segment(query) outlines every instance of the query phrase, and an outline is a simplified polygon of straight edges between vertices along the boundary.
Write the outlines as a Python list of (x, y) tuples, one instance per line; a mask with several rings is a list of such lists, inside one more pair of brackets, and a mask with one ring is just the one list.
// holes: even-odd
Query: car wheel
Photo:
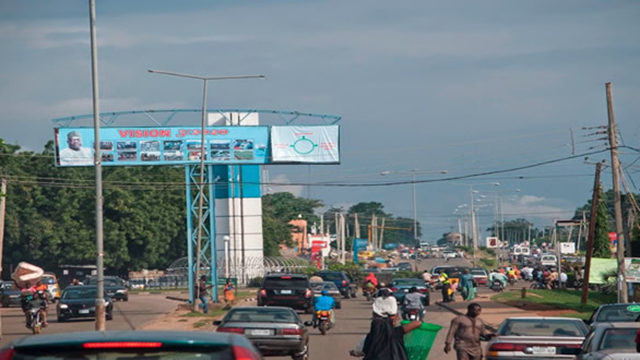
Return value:
[(341, 302), (337, 302), (336, 305), (336, 309), (341, 309)]
[(292, 357), (293, 360), (307, 360), (309, 359), (308, 342), (304, 347), (302, 351), (301, 351), (297, 354), (293, 354)]
[(64, 322), (67, 320), (63, 317), (57, 317), (57, 322), (60, 323)]
[(351, 298), (356, 298), (357, 294), (357, 290), (356, 289), (352, 289), (351, 294)]
[(128, 296), (124, 298), (123, 301), (128, 302)]
[(113, 313), (107, 313), (106, 316), (106, 320), (113, 320)]
[(4, 301), (2, 303), (2, 307), (6, 307), (5, 308), (10, 306), (10, 304), (8, 302)]
[(305, 308), (304, 312), (305, 310), (305, 314), (312, 314), (313, 312), (313, 306), (309, 305), (311, 306), (309, 306), (306, 308)]

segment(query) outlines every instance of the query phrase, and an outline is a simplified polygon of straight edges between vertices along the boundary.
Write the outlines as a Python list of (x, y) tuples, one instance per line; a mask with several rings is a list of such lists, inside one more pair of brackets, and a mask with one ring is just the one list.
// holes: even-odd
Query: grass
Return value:
[(227, 310), (220, 308), (222, 309), (212, 309), (210, 308), (208, 313), (206, 314), (196, 311), (197, 312), (191, 311), (180, 316), (185, 317), (216, 317), (220, 315), (224, 314), (228, 311)]
[(581, 302), (581, 291), (577, 290), (561, 290), (557, 289), (551, 290), (528, 290), (525, 298), (521, 298), (521, 291), (508, 291), (495, 295), (491, 299), (494, 301), (505, 303), (527, 309), (536, 308), (563, 310), (567, 310), (570, 314), (566, 314), (567, 316), (585, 319), (589, 317), (593, 311), (601, 304), (612, 303), (616, 302), (616, 294), (605, 294), (593, 291), (589, 293), (588, 301), (584, 306)]

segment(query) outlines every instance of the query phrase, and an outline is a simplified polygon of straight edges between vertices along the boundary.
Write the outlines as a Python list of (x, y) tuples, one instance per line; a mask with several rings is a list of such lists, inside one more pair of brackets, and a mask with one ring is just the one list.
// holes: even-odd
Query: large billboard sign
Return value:
[(340, 162), (339, 153), (339, 125), (331, 125), (329, 126), (271, 126), (271, 139), (272, 163), (301, 163), (336, 164)]
[[(103, 166), (161, 165), (199, 164), (201, 153), (201, 128), (197, 127), (102, 127), (100, 134), (100, 146)], [(230, 126), (228, 127), (209, 127), (205, 129), (205, 163), (209, 165), (240, 164), (268, 164), (269, 126)], [(76, 128), (55, 128), (56, 166), (93, 166), (94, 136), (94, 129), (89, 127), (80, 127)]]

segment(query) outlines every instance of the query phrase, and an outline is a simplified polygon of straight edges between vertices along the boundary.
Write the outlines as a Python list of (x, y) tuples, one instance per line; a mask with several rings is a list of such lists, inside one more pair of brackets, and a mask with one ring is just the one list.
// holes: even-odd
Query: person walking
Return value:
[(449, 295), (449, 291), (451, 288), (450, 280), (448, 276), (444, 270), (440, 270), (439, 275), (439, 281), (442, 287), (441, 289), (442, 293), (442, 301), (445, 302), (450, 302), (451, 300), (450, 296)]
[(208, 294), (207, 289), (212, 288), (212, 285), (207, 285), (206, 282), (206, 276), (202, 275), (197, 285), (196, 289), (196, 293), (197, 293), (199, 298), (202, 303), (198, 306), (202, 309), (204, 314), (208, 314)]
[(364, 360), (409, 360), (404, 346), (403, 335), (421, 326), (422, 321), (413, 321), (401, 326), (393, 327), (393, 319), (386, 317), (374, 317), (371, 323), (370, 330), (365, 339), (363, 348)]
[(460, 283), (462, 296), (463, 300), (469, 301), (474, 299), (476, 294), (475, 287), (475, 282), (473, 276), (468, 269), (465, 269), (460, 279)]
[(494, 337), (494, 333), (487, 331), (485, 323), (479, 316), (482, 310), (480, 304), (476, 303), (470, 303), (467, 308), (467, 313), (464, 315), (460, 315), (451, 320), (449, 331), (446, 338), (444, 352), (449, 353), (452, 348), (452, 343), (456, 353), (457, 360), (482, 360), (483, 354), (481, 344), (481, 336), (487, 338)]

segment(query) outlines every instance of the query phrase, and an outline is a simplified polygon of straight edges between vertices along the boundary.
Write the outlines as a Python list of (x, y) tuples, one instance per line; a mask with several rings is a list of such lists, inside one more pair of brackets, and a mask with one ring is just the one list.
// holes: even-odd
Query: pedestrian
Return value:
[(449, 294), (449, 292), (451, 288), (450, 280), (448, 276), (445, 271), (441, 269), (439, 272), (439, 281), (442, 287), (441, 289), (442, 293), (442, 301), (445, 302), (450, 302), (451, 300)]
[(567, 273), (563, 271), (559, 275), (559, 284), (561, 289), (566, 289), (567, 285), (568, 277)]
[(422, 321), (413, 321), (401, 326), (394, 327), (392, 318), (374, 317), (371, 323), (370, 330), (365, 339), (363, 348), (364, 360), (408, 360), (407, 354), (404, 346), (403, 335), (421, 326)]
[(467, 313), (464, 315), (460, 315), (452, 319), (446, 339), (444, 353), (450, 353), (452, 345), (456, 352), (457, 360), (481, 360), (483, 356), (481, 344), (481, 337), (489, 338), (495, 335), (494, 333), (487, 331), (486, 326), (483, 320), (479, 318), (482, 309), (479, 303), (470, 303), (467, 308)]
[(204, 314), (208, 314), (208, 294), (207, 289), (212, 288), (212, 285), (207, 285), (206, 282), (206, 276), (202, 275), (196, 287), (196, 294), (197, 292), (199, 298), (202, 303), (198, 306), (202, 309)]
[(465, 269), (460, 279), (461, 293), (463, 300), (469, 301), (475, 298), (475, 284), (474, 280), (473, 275), (471, 275), (468, 269)]
[(235, 299), (234, 290), (234, 288), (231, 282), (231, 279), (227, 278), (223, 289), (223, 293), (225, 302), (227, 305), (232, 304)]

